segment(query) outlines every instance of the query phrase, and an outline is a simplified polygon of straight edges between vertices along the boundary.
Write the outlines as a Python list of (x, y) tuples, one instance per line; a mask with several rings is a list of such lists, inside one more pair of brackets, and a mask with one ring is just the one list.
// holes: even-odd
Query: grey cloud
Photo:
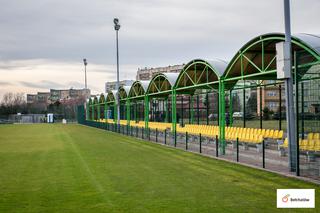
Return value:
[(0, 81), (0, 86), (9, 86), (13, 84), (9, 82)]
[[(125, 64), (158, 65), (163, 65), (184, 62), (188, 59), (201, 56), (222, 58), (227, 60), (248, 40), (258, 34), (283, 30), (282, 13), (282, 1), (276, 0), (265, 1), (247, 0), (237, 1), (201, 0), (197, 1), (185, 0), (177, 0), (173, 1), (165, 0), (140, 0), (136, 1), (124, 0), (96, 0), (89, 3), (87, 1), (71, 0), (65, 1), (61, 0), (27, 1), (12, 0), (2, 2), (2, 11), (0, 15), (0, 27), (2, 34), (0, 40), (2, 57), (9, 59), (42, 58), (51, 58), (59, 60), (69, 59), (73, 61), (80, 60), (85, 56), (95, 62), (108, 64), (115, 63), (115, 49), (114, 38), (115, 34), (112, 21), (113, 17), (119, 17), (122, 26), (120, 30), (120, 49), (121, 63)], [(292, 2), (293, 32), (307, 31), (311, 33), (319, 33), (319, 29), (312, 20), (319, 20), (320, 16), (316, 8), (320, 8), (320, 2), (315, 0)]]
[[(195, 58), (203, 58), (207, 59), (220, 58), (228, 61), (247, 41), (256, 36), (263, 33), (283, 31), (283, 14), (282, 1), (276, 0), (263, 1), (251, 0), (231, 0), (227, 1), (215, 0), (134, 0), (96, 0), (92, 1), (78, 0), (31, 0), (25, 1), (17, 0), (1, 1), (0, 26), (0, 70), (19, 70), (26, 71), (40, 70), (45, 73), (45, 67), (38, 67), (42, 64), (54, 65), (57, 72), (77, 72), (77, 75), (83, 75), (79, 72), (83, 69), (82, 59), (87, 58), (89, 62), (88, 69), (88, 82), (90, 86), (103, 87), (92, 80), (94, 76), (103, 76), (107, 82), (115, 79), (116, 54), (115, 49), (115, 33), (112, 20), (117, 16), (120, 20), (121, 28), (119, 34), (120, 60), (120, 78), (134, 79), (138, 67), (154, 67), (185, 63)], [(320, 34), (320, 29), (318, 25), (320, 0), (307, 0), (305, 1), (291, 1), (292, 23), (292, 33), (302, 32)], [(56, 84), (60, 79), (50, 78), (50, 81), (32, 82), (21, 81), (20, 85), (37, 88), (64, 87), (73, 85), (71, 84), (64, 85)], [(40, 60), (39, 63), (28, 63), (29, 59)], [(68, 69), (65, 64), (71, 64), (75, 69)], [(3, 63), (3, 61), (12, 61), (12, 63)], [(16, 65), (15, 61), (23, 61)]]
[(32, 88), (47, 89), (55, 88), (55, 89), (59, 88), (63, 88), (66, 86), (55, 82), (44, 80), (43, 80), (39, 82), (32, 82), (20, 81), (19, 83), (23, 86)]

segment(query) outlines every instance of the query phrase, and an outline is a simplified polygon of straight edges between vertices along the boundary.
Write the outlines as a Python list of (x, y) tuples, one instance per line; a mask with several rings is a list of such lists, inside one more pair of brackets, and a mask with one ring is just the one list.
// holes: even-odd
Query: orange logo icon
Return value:
[(282, 200), (284, 203), (288, 202), (288, 197), (291, 195), (288, 194), (282, 198)]

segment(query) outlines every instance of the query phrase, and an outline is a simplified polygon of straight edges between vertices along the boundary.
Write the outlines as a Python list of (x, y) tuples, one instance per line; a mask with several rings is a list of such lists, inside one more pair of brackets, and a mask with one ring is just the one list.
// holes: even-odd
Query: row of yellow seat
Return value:
[[(238, 138), (240, 142), (257, 143), (261, 143), (264, 138), (281, 139), (283, 138), (283, 131), (266, 129), (243, 128), (239, 127), (226, 127), (225, 134), (226, 140), (235, 140)], [(219, 137), (219, 126), (190, 124), (187, 124), (183, 127), (178, 125), (176, 129), (178, 133), (187, 133), (197, 135), (201, 133), (203, 136), (210, 137), (215, 137), (217, 134)], [(172, 127), (172, 123), (149, 122), (148, 125), (150, 129), (158, 129), (159, 131), (163, 131)], [(144, 121), (134, 122), (136, 121), (130, 121), (130, 126), (142, 128), (146, 127)], [(127, 120), (120, 120), (120, 125), (127, 125)], [(111, 123), (115, 122), (111, 119), (108, 119), (107, 122)], [(105, 122), (105, 120), (101, 118), (101, 122)]]
[[(226, 130), (225, 134), (226, 140), (231, 140), (235, 141), (238, 138), (240, 142), (253, 143), (262, 143), (263, 139), (263, 135), (262, 134), (260, 129), (260, 131), (256, 130), (252, 130), (247, 128), (245, 128), (227, 127)], [(189, 132), (187, 133), (194, 134), (200, 134), (204, 136), (211, 137), (215, 137), (217, 134), (219, 137), (219, 126), (197, 125), (190, 124), (186, 124), (185, 127), (177, 127), (177, 132), (182, 133)]]
[(263, 142), (263, 135), (259, 134), (241, 133), (231, 132), (227, 132), (225, 136), (226, 138), (226, 140), (230, 140), (234, 141), (238, 138), (240, 142), (254, 143), (258, 144)]
[(312, 133), (308, 133), (307, 138), (308, 140), (319, 139), (320, 139), (320, 133), (314, 133), (310, 132)]
[[(149, 128), (154, 130), (157, 129), (160, 131), (163, 131), (167, 129), (170, 129), (172, 125), (171, 123), (167, 123), (153, 122), (148, 122), (148, 126)], [(146, 127), (145, 126), (145, 122), (143, 121), (139, 121), (137, 124), (136, 122), (130, 123), (130, 126), (142, 128)]]
[[(307, 137), (307, 139), (299, 139), (299, 146), (300, 150), (305, 151), (320, 151), (320, 140), (319, 138)], [(281, 147), (286, 148), (288, 148), (288, 138), (286, 138), (281, 146)], [(318, 134), (320, 133), (316, 133), (314, 134)], [(309, 136), (310, 132), (308, 135)], [(315, 133), (310, 133), (313, 134)]]
[(236, 135), (244, 134), (255, 135), (260, 135), (264, 138), (279, 139), (283, 139), (283, 134), (285, 133), (281, 130), (263, 129), (250, 128), (232, 127), (226, 127), (226, 135), (228, 132), (231, 136), (234, 133), (236, 133)]
[[(225, 132), (226, 141), (227, 140), (235, 140), (238, 138), (240, 142), (256, 143), (260, 143), (262, 142), (264, 138), (278, 139), (282, 139), (283, 137), (283, 131), (266, 129), (245, 128), (237, 127), (226, 127)], [(191, 134), (200, 134), (200, 133), (204, 136), (211, 137), (215, 137), (217, 134), (219, 137), (219, 126), (197, 125), (191, 124), (187, 124), (183, 127), (177, 126), (177, 132), (179, 133), (183, 133), (187, 132)]]
[(153, 122), (149, 122), (148, 125), (150, 129), (157, 129), (161, 131), (163, 131), (167, 129), (170, 129), (172, 127), (172, 123), (167, 123)]
[(201, 133), (202, 135), (207, 136), (213, 136), (218, 135), (219, 131), (219, 127), (218, 126), (200, 125), (191, 124), (187, 124), (183, 127), (179, 126), (179, 124), (176, 128), (176, 131), (179, 133), (184, 133), (188, 132), (190, 134), (195, 134), (197, 135)]

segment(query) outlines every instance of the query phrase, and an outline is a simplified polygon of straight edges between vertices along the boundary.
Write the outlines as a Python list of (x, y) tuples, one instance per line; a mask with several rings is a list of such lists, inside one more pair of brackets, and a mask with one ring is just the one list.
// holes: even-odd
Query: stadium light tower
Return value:
[(120, 133), (120, 109), (119, 92), (118, 94), (119, 88), (119, 56), (118, 39), (118, 32), (120, 28), (119, 20), (118, 18), (114, 18), (113, 23), (114, 21), (114, 28), (116, 32), (116, 48), (117, 68), (117, 74), (116, 93), (117, 111), (117, 124), (118, 130)]
[(294, 103), (293, 86), (292, 67), (291, 63), (292, 59), (291, 48), (291, 37), (290, 4), (290, 0), (284, 0), (284, 7), (285, 29), (285, 38), (286, 48), (284, 48), (284, 58), (287, 62), (287, 66), (284, 66), (289, 77), (285, 79), (286, 100), (287, 120), (287, 124), (289, 148), (289, 163), (290, 171), (295, 171), (298, 177), (299, 175), (299, 154), (297, 142), (295, 136), (295, 132), (297, 131), (295, 123), (294, 108)]
[(88, 63), (87, 64), (87, 60), (85, 57), (83, 60), (85, 68), (85, 88), (87, 91), (87, 80), (86, 67)]

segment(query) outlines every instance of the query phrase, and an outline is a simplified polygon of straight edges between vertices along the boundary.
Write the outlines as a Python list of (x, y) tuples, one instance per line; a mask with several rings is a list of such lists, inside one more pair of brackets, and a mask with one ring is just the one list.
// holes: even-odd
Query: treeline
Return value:
[(56, 116), (60, 118), (72, 119), (76, 119), (77, 115), (77, 106), (83, 104), (85, 101), (85, 97), (63, 100), (59, 101), (59, 100), (49, 104), (41, 102), (27, 103), (24, 93), (13, 93), (9, 92), (9, 93), (4, 94), (2, 99), (0, 103), (0, 118), (5, 118), (5, 119), (9, 117), (9, 115), (21, 113), (22, 114), (43, 114), (52, 113)]
[(28, 109), (25, 96), (23, 93), (13, 93), (9, 92), (4, 94), (2, 99), (0, 103), (0, 115), (3, 117), (7, 116), (11, 114), (24, 113), (24, 114), (28, 112)]

